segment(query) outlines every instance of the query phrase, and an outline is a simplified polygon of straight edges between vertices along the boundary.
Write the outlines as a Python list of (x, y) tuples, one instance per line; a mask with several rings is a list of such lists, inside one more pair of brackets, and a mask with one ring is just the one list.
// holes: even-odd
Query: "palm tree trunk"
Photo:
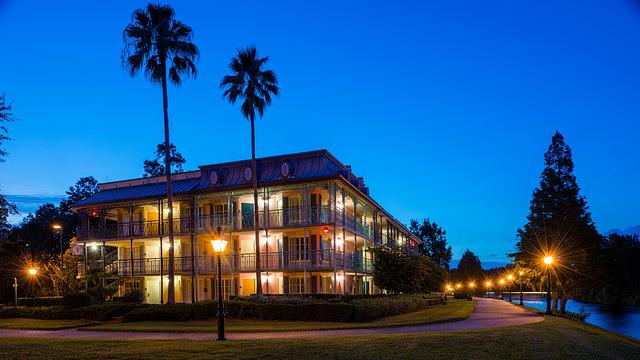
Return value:
[[(174, 242), (173, 219), (172, 196), (172, 183), (170, 157), (170, 143), (169, 130), (168, 107), (167, 85), (166, 72), (166, 64), (163, 60), (162, 66), (163, 70), (162, 84), (163, 98), (164, 128), (165, 142), (165, 169), (167, 185), (168, 226), (169, 247), (168, 254), (168, 287), (167, 304), (175, 304), (174, 270)], [(159, 216), (163, 216), (162, 212)]]
[(252, 179), (253, 187), (254, 209), (255, 244), (256, 268), (256, 293), (259, 297), (262, 295), (261, 272), (259, 233), (258, 197), (257, 186), (257, 169), (255, 155), (255, 139), (254, 120), (253, 116), (250, 120), (251, 128), (252, 165)]

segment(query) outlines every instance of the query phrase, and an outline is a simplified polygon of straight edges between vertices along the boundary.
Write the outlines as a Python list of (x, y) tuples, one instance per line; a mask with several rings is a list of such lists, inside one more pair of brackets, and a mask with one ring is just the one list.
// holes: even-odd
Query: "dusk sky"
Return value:
[[(477, 253), (483, 262), (506, 261), (514, 246), (517, 227), (524, 225), (530, 198), (543, 165), (543, 155), (557, 129), (573, 150), (576, 176), (600, 232), (640, 225), (640, 3), (633, 0), (522, 1), (433, 1), (429, 2), (378, 1), (356, 2), (308, 1), (244, 2), (241, 10), (236, 2), (171, 1), (178, 18), (192, 27), (201, 53), (198, 77), (168, 91), (172, 141), (187, 159), (186, 170), (207, 164), (250, 158), (249, 125), (236, 107), (224, 102), (218, 85), (236, 48), (256, 45), (260, 54), (270, 56), (269, 65), (278, 75), (282, 94), (257, 124), (257, 156), (266, 156), (325, 148), (365, 179), (375, 200), (405, 224), (412, 218), (430, 217), (446, 229), (457, 260), (466, 247)], [(80, 177), (92, 175), (102, 182), (142, 176), (144, 159), (151, 157), (156, 145), (163, 140), (161, 89), (139, 76), (132, 78), (121, 69), (122, 32), (135, 8), (145, 6), (147, 1), (94, 2), (80, 1), (40, 2), (0, 0), (0, 90), (14, 101), (14, 111), (19, 121), (8, 125), (13, 140), (5, 145), (10, 155), (0, 167), (0, 190), (7, 195), (45, 196), (45, 202), (61, 194)], [(24, 212), (32, 208), (18, 202)]]

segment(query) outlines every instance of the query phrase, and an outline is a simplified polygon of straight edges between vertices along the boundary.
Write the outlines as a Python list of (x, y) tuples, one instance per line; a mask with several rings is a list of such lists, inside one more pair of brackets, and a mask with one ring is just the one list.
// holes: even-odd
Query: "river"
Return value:
[[(599, 304), (585, 303), (575, 300), (569, 300), (567, 304), (567, 311), (577, 313), (582, 306), (586, 312), (592, 313), (586, 320), (586, 322), (603, 328), (612, 331), (636, 338), (640, 340), (640, 307), (626, 307), (622, 310), (616, 311), (612, 311), (605, 306)], [(546, 310), (546, 300), (524, 300), (525, 305), (542, 310)], [(516, 295), (513, 300), (517, 304), (518, 299)]]

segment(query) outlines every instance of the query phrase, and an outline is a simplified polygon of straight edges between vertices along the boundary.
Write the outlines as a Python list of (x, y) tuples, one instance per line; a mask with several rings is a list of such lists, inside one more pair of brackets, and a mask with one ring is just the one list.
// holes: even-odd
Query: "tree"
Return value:
[[(164, 155), (165, 153), (165, 144), (160, 142), (157, 146), (153, 159), (144, 161), (144, 172), (143, 177), (152, 177), (166, 175), (166, 167)], [(172, 173), (179, 173), (183, 171), (182, 165), (186, 162), (185, 158), (177, 150), (175, 144), (170, 144), (170, 161)]]
[(482, 266), (480, 261), (478, 257), (471, 251), (468, 248), (463, 254), (456, 269), (455, 268), (454, 276), (457, 281), (469, 282), (470, 281), (480, 281), (484, 278), (484, 274)]
[(92, 176), (88, 176), (81, 178), (72, 186), (66, 191), (68, 198), (61, 201), (60, 205), (61, 213), (66, 214), (71, 214), (71, 205), (75, 203), (85, 199), (95, 194), (99, 191), (98, 181)]
[(252, 153), (251, 164), (252, 169), (251, 175), (254, 197), (254, 219), (256, 251), (256, 274), (257, 294), (262, 296), (259, 236), (259, 227), (257, 181), (258, 176), (255, 155), (255, 135), (254, 126), (256, 111), (262, 119), (266, 107), (270, 105), (272, 100), (272, 95), (277, 96), (279, 92), (278, 83), (276, 75), (272, 70), (263, 70), (263, 66), (268, 62), (269, 57), (258, 57), (256, 47), (249, 47), (244, 50), (238, 50), (236, 55), (230, 62), (231, 75), (225, 75), (219, 86), (224, 89), (223, 97), (227, 98), (230, 103), (234, 104), (238, 99), (242, 99), (241, 110), (242, 115), (250, 121), (251, 135), (251, 149)]
[[(11, 122), (15, 120), (12, 110), (12, 105), (4, 93), (0, 95), (0, 162), (4, 162), (4, 157), (6, 157), (7, 153), (2, 146), (3, 142), (11, 139), (7, 136), (8, 132), (8, 128), (6, 127), (6, 123)], [(8, 219), (9, 215), (17, 214), (18, 212), (16, 205), (7, 201), (5, 197), (0, 193), (0, 242), (5, 240), (11, 227), (9, 224)]]
[[(144, 68), (144, 73), (148, 80), (155, 84), (161, 83), (163, 100), (165, 159), (165, 169), (167, 189), (168, 223), (173, 224), (173, 209), (169, 125), (168, 114), (167, 73), (173, 85), (180, 85), (182, 81), (181, 76), (196, 76), (197, 71), (194, 63), (199, 55), (198, 47), (192, 42), (193, 35), (192, 29), (175, 18), (175, 11), (169, 6), (154, 4), (148, 4), (146, 9), (138, 9), (133, 12), (132, 21), (125, 29), (123, 35), (125, 45), (122, 55), (122, 64), (132, 77)], [(167, 303), (171, 304), (175, 302), (174, 265), (174, 235), (173, 226), (168, 226), (169, 245), (168, 262), (168, 275), (169, 281), (168, 288)]]
[(430, 257), (441, 267), (448, 270), (453, 254), (451, 246), (447, 245), (446, 231), (435, 222), (431, 222), (427, 217), (421, 224), (415, 219), (411, 219), (409, 230), (423, 241), (419, 248), (419, 253)]
[(3, 142), (11, 139), (7, 136), (8, 132), (8, 128), (6, 127), (6, 123), (11, 122), (15, 120), (12, 110), (12, 103), (7, 99), (6, 94), (2, 93), (0, 96), (0, 162), (4, 162), (4, 158), (7, 154), (6, 150), (2, 146)]
[(527, 222), (518, 232), (519, 240), (516, 245), (516, 252), (512, 255), (517, 263), (529, 268), (542, 269), (542, 258), (547, 255), (554, 256), (553, 275), (553, 287), (561, 302), (561, 313), (565, 310), (566, 300), (592, 281), (597, 257), (597, 251), (601, 238), (594, 225), (584, 196), (580, 195), (580, 189), (573, 173), (574, 167), (571, 150), (560, 133), (556, 132), (553, 136), (551, 144), (545, 154), (545, 167), (542, 172), (539, 186), (534, 190)]
[(380, 288), (393, 293), (414, 293), (438, 291), (441, 290), (446, 278), (446, 272), (427, 256), (417, 255), (408, 255), (403, 253), (397, 249), (388, 249), (380, 247), (373, 249), (373, 273), (374, 283)]

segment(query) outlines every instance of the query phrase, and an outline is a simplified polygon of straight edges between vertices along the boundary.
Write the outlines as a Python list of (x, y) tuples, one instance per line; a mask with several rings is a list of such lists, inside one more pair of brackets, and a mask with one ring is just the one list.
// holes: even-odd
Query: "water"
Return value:
[[(640, 340), (640, 307), (626, 307), (622, 310), (616, 311), (612, 311), (605, 306), (599, 304), (585, 303), (575, 300), (569, 300), (567, 304), (567, 311), (577, 313), (580, 309), (580, 307), (584, 307), (584, 311), (591, 313), (586, 322), (603, 328), (612, 331), (636, 338)], [(539, 299), (535, 300), (524, 300), (525, 305), (541, 310), (546, 310), (546, 300)], [(514, 304), (518, 301), (517, 297), (514, 297)]]

